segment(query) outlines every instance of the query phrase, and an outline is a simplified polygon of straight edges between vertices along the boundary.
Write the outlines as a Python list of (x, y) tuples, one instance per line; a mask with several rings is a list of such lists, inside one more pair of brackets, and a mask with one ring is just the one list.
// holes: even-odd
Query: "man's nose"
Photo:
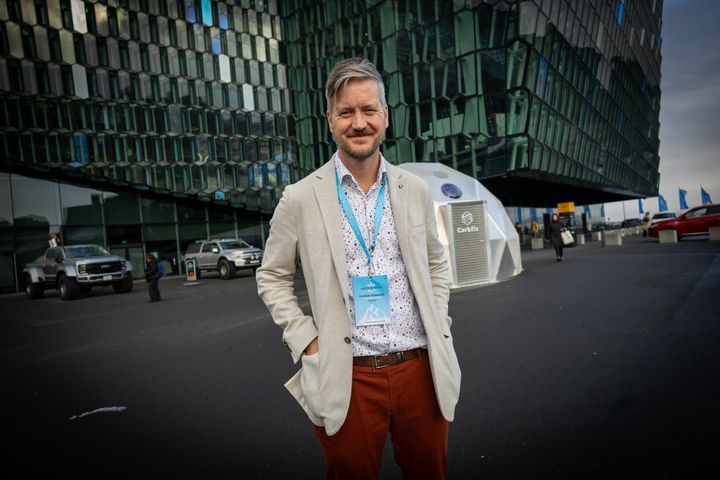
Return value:
[(352, 128), (356, 130), (363, 130), (367, 127), (367, 123), (362, 112), (357, 112), (353, 117)]

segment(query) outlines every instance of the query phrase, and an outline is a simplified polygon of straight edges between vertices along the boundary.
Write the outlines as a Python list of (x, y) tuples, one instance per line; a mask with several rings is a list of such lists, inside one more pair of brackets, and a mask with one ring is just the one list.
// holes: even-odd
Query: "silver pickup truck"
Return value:
[(45, 289), (57, 289), (61, 300), (71, 300), (79, 297), (81, 293), (90, 291), (93, 286), (106, 286), (111, 285), (116, 293), (126, 293), (131, 291), (133, 286), (132, 265), (129, 261), (111, 254), (99, 245), (74, 245), (49, 248), (44, 255), (25, 266), (22, 275), (26, 296), (31, 299), (43, 297)]
[(201, 276), (202, 272), (215, 271), (219, 273), (220, 277), (224, 280), (232, 278), (238, 269), (252, 269), (253, 273), (261, 264), (263, 253), (261, 249), (252, 246), (241, 239), (215, 239), (211, 240), (199, 241), (190, 245), (184, 256), (184, 260), (194, 259), (197, 279)]

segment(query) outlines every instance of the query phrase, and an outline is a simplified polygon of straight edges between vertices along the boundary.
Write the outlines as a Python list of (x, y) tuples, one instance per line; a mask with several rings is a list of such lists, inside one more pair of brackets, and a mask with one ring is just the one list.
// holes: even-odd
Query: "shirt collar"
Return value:
[[(352, 183), (359, 188), (359, 185), (354, 177), (341, 160), (337, 151), (334, 155), (335, 167), (338, 175), (343, 183), (348, 176)], [(380, 185), (387, 175), (386, 161), (380, 152), (380, 164), (376, 180), (371, 189)]]

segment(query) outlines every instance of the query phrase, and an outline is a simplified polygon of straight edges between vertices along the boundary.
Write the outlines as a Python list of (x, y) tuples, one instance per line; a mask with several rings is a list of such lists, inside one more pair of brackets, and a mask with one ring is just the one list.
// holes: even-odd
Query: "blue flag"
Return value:
[(546, 208), (546, 213), (550, 216), (552, 216), (552, 209), (550, 208)]
[(601, 210), (600, 215), (603, 219), (603, 221), (606, 217), (605, 212), (605, 207), (604, 202), (601, 206)]
[(591, 217), (590, 208), (588, 205), (586, 205), (582, 207), (587, 218), (589, 218)]
[(536, 208), (532, 208), (530, 212), (531, 218), (531, 220), (536, 221), (537, 221), (537, 212)]
[(522, 224), (523, 222), (522, 208), (521, 207), (517, 207), (517, 211), (518, 223)]
[(659, 194), (658, 199), (659, 207), (659, 211), (667, 211), (668, 209), (668, 207), (666, 202), (664, 198), (661, 194)]
[(688, 205), (686, 201), (686, 197), (687, 191), (683, 189), (679, 189), (679, 194), (680, 208), (683, 209), (689, 209)]
[(644, 213), (643, 207), (642, 200), (641, 198), (638, 198), (638, 203), (639, 213)]
[(701, 195), (702, 201), (700, 202), (704, 205), (707, 204), (711, 204), (712, 202), (710, 195), (706, 192), (702, 186), (701, 187)]

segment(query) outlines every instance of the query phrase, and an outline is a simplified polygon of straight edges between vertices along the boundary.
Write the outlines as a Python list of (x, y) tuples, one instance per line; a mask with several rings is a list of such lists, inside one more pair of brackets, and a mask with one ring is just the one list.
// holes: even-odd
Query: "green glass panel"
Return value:
[(103, 246), (105, 243), (102, 226), (87, 226), (83, 227), (63, 227), (62, 231), (65, 244), (69, 245), (78, 244), (94, 244)]
[(102, 192), (97, 190), (65, 184), (60, 184), (60, 197), (62, 212), (62, 217), (64, 225), (90, 225), (102, 223)]
[(171, 240), (175, 240), (176, 234), (175, 229), (175, 225), (145, 225), (143, 228), (143, 237), (145, 241)]
[(10, 177), (8, 173), (0, 172), (0, 227), (8, 225), (12, 225), (13, 221), (10, 182)]
[(142, 197), (140, 202), (142, 213), (143, 223), (175, 223), (175, 209), (173, 201), (165, 201), (154, 198), (146, 198)]
[(139, 196), (131, 194), (120, 194), (108, 192), (104, 192), (104, 205), (105, 223), (109, 225), (140, 224)]
[(14, 208), (14, 222), (16, 226), (57, 225), (61, 223), (61, 217), (59, 209), (59, 195), (58, 184), (53, 182), (15, 175), (11, 175), (12, 201)]

